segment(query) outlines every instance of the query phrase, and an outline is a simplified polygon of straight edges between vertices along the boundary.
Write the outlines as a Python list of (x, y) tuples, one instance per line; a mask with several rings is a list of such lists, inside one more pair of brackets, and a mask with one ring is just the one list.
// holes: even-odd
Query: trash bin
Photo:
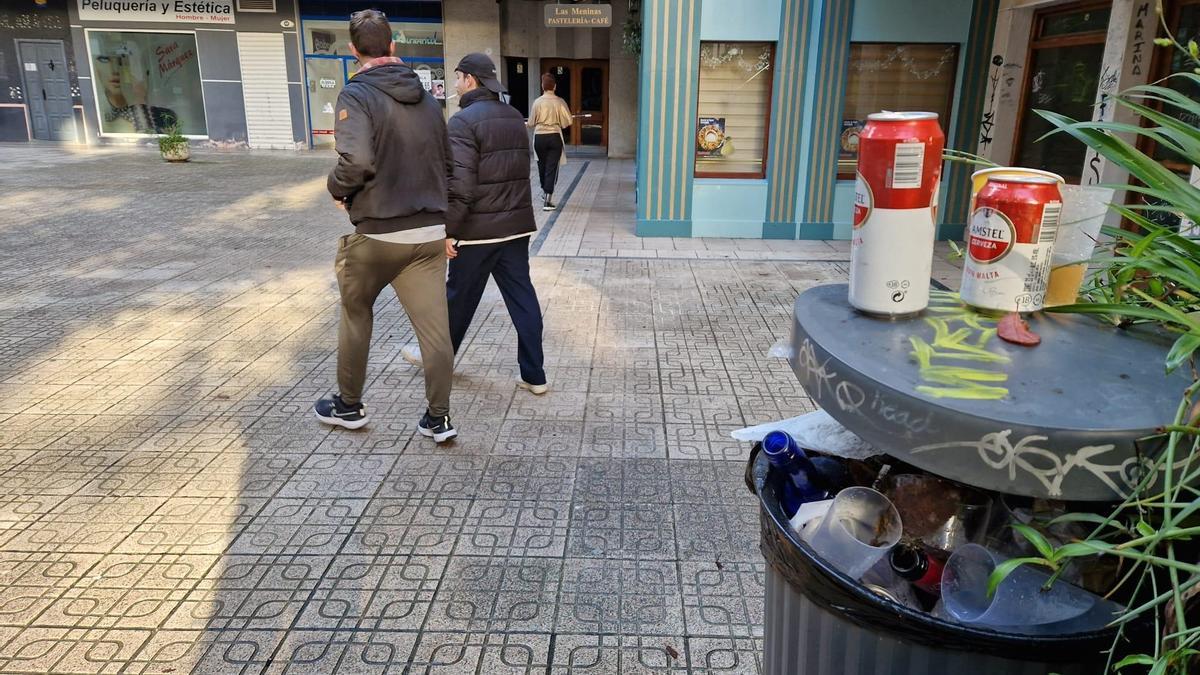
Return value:
[(817, 558), (813, 550), (794, 533), (767, 477), (771, 468), (756, 444), (746, 468), (746, 483), (760, 501), (761, 550), (766, 560), (764, 675), (924, 675), (942, 673), (978, 675), (1098, 675), (1104, 672), (1108, 650), (1113, 644), (1115, 628), (1088, 633), (1053, 636), (1007, 634), (942, 621), (879, 596)]

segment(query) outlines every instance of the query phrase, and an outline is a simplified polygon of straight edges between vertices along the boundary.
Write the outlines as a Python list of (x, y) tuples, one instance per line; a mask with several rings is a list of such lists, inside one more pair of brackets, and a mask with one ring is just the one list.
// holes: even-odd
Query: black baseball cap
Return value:
[(498, 81), (496, 66), (489, 56), (482, 53), (469, 53), (461, 59), (455, 70), (475, 77), (486, 88), (497, 94), (507, 93), (506, 88)]

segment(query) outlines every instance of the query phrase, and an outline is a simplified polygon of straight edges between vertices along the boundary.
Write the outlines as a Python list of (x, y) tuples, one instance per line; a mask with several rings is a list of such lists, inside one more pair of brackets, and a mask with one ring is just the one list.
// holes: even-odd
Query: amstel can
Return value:
[(856, 183), (849, 291), (849, 304), (865, 313), (890, 318), (901, 318), (918, 314), (928, 306), (938, 202), (938, 190), (945, 137), (938, 123), (938, 114), (929, 112), (882, 112), (869, 115), (867, 123), (860, 136)]
[(1047, 177), (1005, 174), (994, 174), (977, 196), (967, 231), (967, 251), (960, 292), (963, 302), (976, 308), (1003, 312), (1040, 310), (1043, 306), (1050, 270), (1052, 250), (1062, 209), (1062, 200), (1057, 180)]

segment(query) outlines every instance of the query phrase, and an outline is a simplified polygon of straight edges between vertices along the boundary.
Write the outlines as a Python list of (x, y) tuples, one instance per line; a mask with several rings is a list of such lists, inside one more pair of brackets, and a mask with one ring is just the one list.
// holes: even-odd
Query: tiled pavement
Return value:
[(731, 429), (800, 413), (812, 407), (783, 362), (765, 356), (771, 344), (788, 333), (790, 302), (804, 287), (845, 278), (846, 249), (839, 243), (642, 239), (632, 236), (632, 168), (627, 162), (575, 159), (568, 167), (569, 199), (535, 244), (534, 276), (545, 312), (547, 365), (553, 392), (542, 399), (514, 390), (515, 337), (497, 293), (490, 289), (459, 359), (453, 404), (461, 439), (440, 448), (413, 433), (422, 404), (421, 375), (398, 357), (412, 332), (394, 297), (382, 297), (378, 305), (367, 402), (374, 423), (364, 432), (329, 431), (311, 419), (310, 403), (334, 387), (336, 297), (331, 258), (345, 222), (323, 192), (328, 156), (277, 154), (203, 154), (187, 166), (164, 165), (151, 153), (0, 146), (0, 661), (0, 672), (208, 673), (756, 673), (761, 649), (762, 577), (755, 508), (740, 479), (747, 448), (729, 439)]

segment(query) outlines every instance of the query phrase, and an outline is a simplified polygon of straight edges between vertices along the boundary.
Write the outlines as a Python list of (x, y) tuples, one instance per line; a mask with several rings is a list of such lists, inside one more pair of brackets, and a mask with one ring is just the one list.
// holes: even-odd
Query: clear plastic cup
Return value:
[(857, 580), (883, 558), (901, 537), (902, 527), (900, 516), (894, 505), (882, 494), (867, 487), (851, 487), (840, 491), (808, 541), (818, 556), (840, 571)]
[(1065, 581), (1057, 581), (1048, 589), (1042, 589), (1050, 575), (1030, 565), (1021, 565), (1001, 582), (991, 597), (986, 593), (991, 572), (1005, 559), (982, 546), (969, 543), (956, 550), (947, 561), (942, 578), (942, 600), (944, 611), (955, 620), (965, 624), (995, 627), (1034, 626), (1064, 622), (1081, 617), (1092, 609), (1098, 597)]
[(1113, 188), (1094, 186), (1060, 185), (1063, 202), (1062, 212), (1051, 258), (1051, 270), (1044, 305), (1048, 307), (1072, 304), (1076, 301), (1105, 218), (1114, 194)]

